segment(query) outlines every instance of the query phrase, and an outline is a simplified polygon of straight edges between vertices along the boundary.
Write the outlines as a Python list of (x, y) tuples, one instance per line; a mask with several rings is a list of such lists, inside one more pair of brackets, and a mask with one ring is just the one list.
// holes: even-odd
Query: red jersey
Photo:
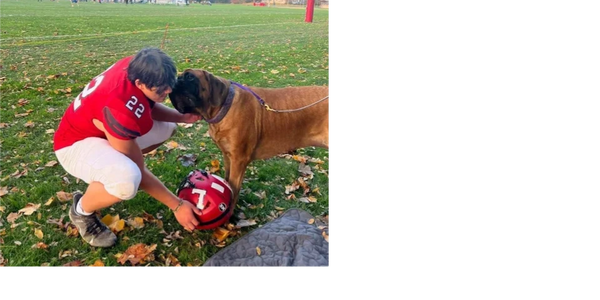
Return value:
[(97, 137), (106, 139), (106, 135), (93, 124), (93, 118), (101, 121), (107, 131), (118, 139), (129, 140), (134, 139), (149, 132), (153, 124), (151, 116), (151, 110), (155, 103), (147, 98), (140, 89), (139, 89), (127, 79), (127, 68), (132, 56), (120, 60), (92, 80), (68, 107), (64, 114), (54, 137), (54, 151), (70, 146), (76, 142), (89, 137)]

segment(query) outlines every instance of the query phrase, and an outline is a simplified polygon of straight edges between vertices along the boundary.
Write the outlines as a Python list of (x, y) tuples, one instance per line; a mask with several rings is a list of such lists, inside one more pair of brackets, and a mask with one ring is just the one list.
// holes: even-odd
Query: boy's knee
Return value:
[(119, 167), (115, 170), (111, 179), (112, 183), (106, 186), (105, 187), (108, 193), (122, 200), (128, 200), (133, 198), (136, 194), (142, 179), (142, 175), (140, 170), (135, 163), (132, 162), (132, 167), (131, 165), (123, 167), (124, 166)]
[(164, 143), (168, 140), (176, 133), (177, 125), (176, 123), (170, 122), (163, 122), (160, 126), (161, 126), (161, 128), (158, 132), (158, 133), (157, 137), (160, 144)]
[(134, 198), (137, 193), (137, 189), (138, 191), (139, 184), (137, 185), (133, 182), (123, 182), (115, 185), (115, 193), (118, 195), (113, 195), (122, 200), (128, 200)]
[(175, 123), (168, 123), (169, 129), (169, 131), (172, 133), (168, 136), (171, 137), (176, 133), (177, 129), (177, 124)]

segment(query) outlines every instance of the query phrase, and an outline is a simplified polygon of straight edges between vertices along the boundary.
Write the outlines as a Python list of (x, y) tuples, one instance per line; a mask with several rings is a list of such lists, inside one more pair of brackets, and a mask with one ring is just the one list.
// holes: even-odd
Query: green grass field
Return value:
[[(137, 265), (163, 266), (167, 265), (200, 266), (215, 253), (250, 231), (268, 222), (290, 208), (300, 208), (325, 221), (329, 213), (328, 184), (328, 150), (316, 148), (299, 149), (295, 156), (286, 155), (252, 163), (247, 170), (240, 199), (234, 213), (257, 224), (238, 228), (231, 224), (218, 231), (184, 231), (168, 208), (141, 191), (135, 198), (101, 211), (102, 216), (119, 217), (124, 223), (114, 223), (119, 239), (116, 246), (108, 249), (90, 247), (78, 236), (68, 218), (70, 199), (62, 199), (61, 192), (85, 190), (86, 185), (64, 171), (57, 161), (52, 149), (52, 136), (65, 109), (89, 81), (119, 59), (148, 46), (160, 47), (175, 60), (179, 71), (189, 68), (203, 68), (219, 76), (252, 86), (271, 87), (314, 85), (328, 85), (329, 45), (328, 10), (315, 8), (313, 23), (304, 23), (304, 9), (221, 4), (188, 6), (83, 2), (72, 8), (69, 1), (3, 0), (0, 4), (1, 22), (0, 49), (0, 127), (1, 131), (0, 212), (0, 265), (19, 266), (105, 265), (109, 266), (132, 265), (131, 261), (120, 263), (118, 258), (130, 247), (140, 243), (149, 247), (156, 244), (156, 249)], [(206, 132), (208, 127), (204, 121), (187, 128), (181, 126), (169, 145), (163, 145), (152, 155), (146, 155), (147, 166), (173, 191), (188, 172), (196, 168), (210, 170), (224, 177), (221, 154)], [(298, 170), (303, 160), (315, 176), (306, 176)], [(193, 156), (195, 160), (189, 165), (182, 159)]]

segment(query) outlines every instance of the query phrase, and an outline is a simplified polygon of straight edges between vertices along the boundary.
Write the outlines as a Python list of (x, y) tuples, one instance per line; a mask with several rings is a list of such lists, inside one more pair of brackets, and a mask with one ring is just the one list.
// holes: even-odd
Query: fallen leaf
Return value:
[(70, 262), (63, 265), (64, 266), (75, 266), (77, 267), (82, 265), (82, 262), (80, 260), (76, 260), (71, 262)]
[(57, 197), (60, 202), (64, 202), (69, 201), (73, 198), (72, 193), (68, 193), (63, 191), (60, 191), (56, 193)]
[(91, 265), (89, 266), (96, 267), (101, 267), (105, 266), (103, 262), (99, 259), (98, 259)]
[(235, 226), (239, 228), (243, 227), (252, 226), (257, 224), (255, 220), (251, 219), (252, 220), (241, 220), (237, 222)]
[(79, 236), (79, 234), (78, 230), (74, 224), (70, 223), (69, 223), (66, 228), (66, 232), (67, 236), (71, 237), (75, 237)]
[(313, 224), (315, 221), (316, 220), (312, 218), (308, 220), (307, 223), (309, 224)]
[(25, 215), (30, 215), (34, 213), (41, 205), (42, 204), (38, 204), (28, 203), (25, 207), (19, 210), (18, 212), (22, 212)]
[(22, 244), (20, 241), (14, 241), (14, 245), (15, 244), (19, 246)]
[(220, 242), (224, 241), (230, 233), (230, 231), (221, 227), (217, 227), (213, 232), (213, 238), (217, 239)]
[(42, 231), (42, 230), (36, 228), (34, 231), (34, 235), (40, 239), (42, 239), (44, 235)]
[(13, 223), (10, 228), (12, 229), (17, 227), (23, 224), (24, 223)]
[(39, 242), (35, 244), (30, 248), (35, 249), (46, 249), (48, 248), (48, 244), (47, 246), (46, 244), (42, 242)]
[(266, 197), (266, 192), (264, 191), (260, 191), (262, 192), (255, 192), (254, 195), (255, 195), (260, 199), (265, 199)]
[(133, 265), (135, 265), (139, 263), (143, 264), (147, 260), (149, 261), (154, 260), (153, 255), (151, 256), (152, 252), (157, 248), (157, 244), (152, 244), (150, 247), (142, 243), (138, 243), (129, 247), (118, 259), (117, 261), (123, 265), (128, 261)]
[(114, 233), (117, 233), (123, 230), (125, 225), (125, 221), (120, 219), (119, 215), (115, 215), (114, 217), (109, 214), (106, 214), (101, 220), (104, 224), (108, 226)]
[(19, 213), (13, 213), (15, 212), (11, 213), (7, 216), (6, 220), (10, 223), (14, 223), (16, 219), (17, 219), (22, 215)]
[(165, 144), (165, 147), (167, 147), (167, 151), (169, 151), (173, 149), (178, 147), (179, 144), (177, 142), (173, 141), (169, 141), (169, 142)]
[(259, 257), (261, 254), (261, 250), (257, 245), (256, 250), (256, 252)]
[(277, 74), (280, 72), (277, 70), (271, 70), (270, 72), (273, 74)]
[(293, 181), (295, 182), (291, 184), (293, 185), (287, 185), (285, 186), (286, 190), (285, 189), (285, 194), (289, 194), (294, 191), (298, 189), (300, 186), (297, 181)]
[(301, 197), (297, 199), (299, 200), (298, 201), (305, 203), (310, 203), (309, 198), (307, 197)]
[(324, 231), (322, 231), (322, 235), (327, 242), (328, 242), (328, 234)]
[(55, 130), (53, 129), (48, 129), (44, 132), (47, 134), (51, 134), (55, 132)]
[(171, 265), (172, 266), (181, 266), (179, 260), (174, 256), (170, 253), (169, 253), (165, 261), (165, 265), (167, 266)]
[(216, 173), (220, 168), (220, 164), (219, 160), (214, 159), (216, 160), (211, 160), (211, 164), (210, 173)]
[(301, 174), (307, 175), (311, 176), (315, 174), (311, 171), (311, 170), (310, 166), (303, 163), (300, 163), (298, 170)]
[(181, 161), (182, 165), (186, 167), (194, 165), (196, 161), (197, 157), (197, 155), (193, 154), (187, 154), (180, 156), (176, 159), (179, 161)]
[(47, 202), (44, 203), (44, 206), (48, 206), (52, 204), (54, 200), (54, 197), (50, 197), (47, 201)]
[(292, 158), (292, 159), (297, 161), (301, 163), (306, 163), (307, 159), (305, 157), (297, 155), (293, 155)]
[(127, 224), (132, 227), (137, 229), (145, 227), (144, 226), (144, 219), (140, 217), (134, 217), (132, 220), (131, 218), (127, 220)]
[(5, 195), (8, 194), (8, 187), (2, 186), (4, 187), (0, 187), (0, 197)]
[(55, 166), (58, 162), (54, 160), (52, 160), (45, 164), (45, 167), (51, 167)]
[(154, 157), (156, 155), (157, 151), (157, 149), (155, 149), (143, 155), (148, 155)]
[(34, 122), (30, 121), (27, 121), (24, 126), (29, 128), (33, 128), (35, 126)]

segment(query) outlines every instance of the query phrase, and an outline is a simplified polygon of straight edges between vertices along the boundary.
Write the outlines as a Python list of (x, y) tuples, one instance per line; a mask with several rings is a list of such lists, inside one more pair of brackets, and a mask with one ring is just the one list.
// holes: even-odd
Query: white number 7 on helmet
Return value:
[(196, 207), (201, 210), (204, 209), (204, 204), (203, 206), (204, 200), (204, 198), (206, 194), (206, 190), (199, 189), (195, 189), (195, 187), (192, 191), (192, 194), (199, 194), (198, 201)]

